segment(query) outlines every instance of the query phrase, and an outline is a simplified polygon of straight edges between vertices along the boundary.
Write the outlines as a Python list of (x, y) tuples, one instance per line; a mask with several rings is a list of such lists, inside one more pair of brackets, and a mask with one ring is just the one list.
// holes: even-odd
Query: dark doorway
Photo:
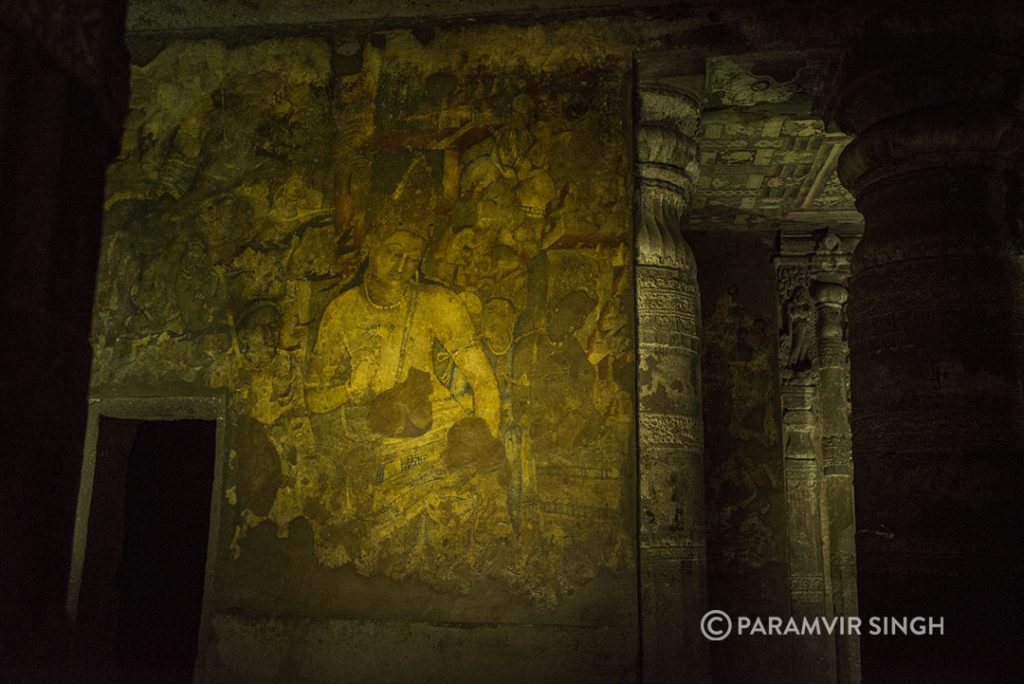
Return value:
[(80, 665), (95, 672), (96, 668), (115, 681), (190, 682), (196, 657), (204, 584), (216, 442), (216, 422), (200, 420), (160, 421), (129, 420), (101, 417), (97, 439), (96, 462), (78, 612)]

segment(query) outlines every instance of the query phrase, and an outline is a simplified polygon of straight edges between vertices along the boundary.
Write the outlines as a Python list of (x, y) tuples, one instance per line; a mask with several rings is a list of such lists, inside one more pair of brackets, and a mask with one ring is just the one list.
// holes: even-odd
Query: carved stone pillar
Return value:
[(687, 209), (698, 170), (698, 149), (693, 139), (699, 115), (699, 100), (683, 92), (663, 87), (640, 86), (637, 137), (638, 206), (636, 252), (639, 370), (638, 375), (640, 506), (640, 560), (643, 678), (650, 682), (705, 681), (710, 679), (706, 644), (698, 627), (706, 606), (706, 561), (702, 423), (700, 403), (700, 299), (693, 255), (681, 236), (680, 224)]
[[(776, 266), (779, 297), (780, 358), (792, 608), (794, 616), (812, 618), (857, 615), (851, 446), (847, 395), (849, 378), (844, 323), (845, 286), (856, 236), (841, 236), (829, 230), (781, 234)], [(793, 643), (794, 671), (814, 681), (859, 682), (859, 646), (856, 636), (824, 636), (804, 637)]]
[[(821, 467), (817, 444), (817, 378), (814, 360), (816, 356), (815, 317), (814, 302), (811, 296), (809, 269), (806, 263), (786, 264), (781, 259), (776, 263), (780, 308), (780, 367), (787, 525), (789, 544), (790, 594), (793, 616), (812, 618), (826, 614), (826, 583), (823, 517), (821, 498)], [(831, 639), (819, 636), (801, 639), (793, 648), (793, 669), (814, 681), (829, 681), (834, 670)]]
[(944, 617), (944, 638), (863, 639), (864, 677), (885, 679), (949, 677), (951, 665), (982, 668), (990, 680), (1012, 675), (1016, 648), (1007, 641), (1017, 628), (1020, 555), (1020, 493), (1024, 416), (1014, 334), (1015, 268), (1010, 232), (1024, 140), (1022, 35), (1024, 6), (999, 2), (981, 10), (967, 3), (933, 2), (929, 6), (869, 17), (863, 35), (845, 56), (833, 109), (841, 128), (857, 136), (840, 157), (839, 174), (865, 218), (864, 236), (855, 254), (849, 309), (856, 489), (858, 574), (861, 615), (927, 615)]
[[(847, 290), (841, 283), (818, 280), (812, 285), (812, 293), (817, 305), (817, 352), (816, 364), (819, 382), (818, 398), (821, 441), (826, 550), (826, 565), (829, 575), (829, 607), (831, 616), (858, 616), (853, 469), (848, 393), (849, 381), (848, 352), (844, 325)], [(861, 678), (859, 642), (857, 635), (843, 635), (835, 637), (836, 676), (839, 682), (859, 682)], [(839, 276), (844, 280), (847, 273), (837, 274), (822, 274)]]

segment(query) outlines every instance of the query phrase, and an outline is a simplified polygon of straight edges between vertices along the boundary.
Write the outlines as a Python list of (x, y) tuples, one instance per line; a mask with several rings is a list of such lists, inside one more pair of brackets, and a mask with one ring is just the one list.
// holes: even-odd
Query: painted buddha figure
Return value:
[[(432, 377), (435, 341), (441, 344), (472, 388), (474, 413), (485, 422), (494, 436), (499, 430), (500, 402), (496, 380), (464, 304), (455, 293), (442, 285), (421, 283), (418, 274), (427, 240), (420, 228), (400, 225), (382, 228), (367, 237), (367, 265), (363, 279), (333, 300), (323, 315), (307, 378), (307, 400), (310, 411), (321, 414), (350, 402), (365, 403), (405, 383), (424, 384), (416, 378)], [(450, 399), (450, 393), (434, 378), (429, 383), (431, 408)]]
[[(476, 541), (507, 538), (511, 530), (507, 508), (508, 463), (499, 439), (500, 399), (496, 379), (465, 305), (453, 291), (443, 285), (423, 282), (418, 273), (429, 235), (427, 226), (382, 222), (366, 240), (367, 261), (363, 275), (329, 304), (322, 318), (306, 378), (305, 395), (309, 412), (321, 415), (336, 411), (352, 437), (334, 448), (342, 476), (332, 485), (344, 491), (332, 493), (328, 507), (339, 538), (358, 539), (322, 549), (338, 565), (351, 559), (362, 574), (385, 574), (396, 579), (411, 574), (435, 573), (446, 564), (462, 567), (473, 557), (465, 548), (471, 536)], [(458, 397), (435, 374), (435, 356), (443, 356), (462, 375), (472, 394)], [(463, 572), (450, 571), (453, 580), (475, 574), (480, 568), (465, 567)], [(343, 530), (347, 525), (360, 531), (354, 535)]]

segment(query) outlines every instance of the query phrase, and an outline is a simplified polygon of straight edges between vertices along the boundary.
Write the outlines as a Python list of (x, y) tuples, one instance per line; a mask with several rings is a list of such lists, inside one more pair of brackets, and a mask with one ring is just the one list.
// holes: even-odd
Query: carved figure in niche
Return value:
[(788, 366), (794, 370), (812, 361), (814, 338), (814, 306), (806, 289), (800, 289), (787, 304), (788, 335), (790, 344)]
[[(485, 567), (501, 563), (501, 554), (488, 549), (488, 541), (508, 540), (512, 534), (507, 502), (510, 467), (498, 437), (500, 400), (495, 376), (463, 301), (447, 287), (422, 281), (419, 268), (430, 234), (430, 226), (396, 221), (386, 210), (366, 241), (367, 256), (363, 275), (329, 304), (322, 319), (306, 377), (306, 404), (313, 414), (333, 413), (349, 432), (339, 455), (340, 479), (321, 502), (327, 517), (318, 542), (321, 558), (332, 565), (353, 561), (361, 574), (382, 573), (397, 580), (415, 573), (463, 590)], [(458, 401), (433, 372), (435, 345), (441, 345), (472, 391), (472, 411)]]

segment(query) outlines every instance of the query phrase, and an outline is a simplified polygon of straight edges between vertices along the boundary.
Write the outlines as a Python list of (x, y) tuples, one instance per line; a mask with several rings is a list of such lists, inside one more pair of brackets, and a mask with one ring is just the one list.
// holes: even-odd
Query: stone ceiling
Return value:
[(693, 229), (771, 229), (804, 223), (855, 227), (863, 223), (851, 196), (839, 183), (835, 171), (837, 159), (850, 137), (826, 130), (822, 112), (834, 67), (834, 55), (826, 51), (793, 51), (711, 57), (707, 61), (705, 108), (697, 138), (701, 153), (701, 175), (696, 186), (688, 224)]

